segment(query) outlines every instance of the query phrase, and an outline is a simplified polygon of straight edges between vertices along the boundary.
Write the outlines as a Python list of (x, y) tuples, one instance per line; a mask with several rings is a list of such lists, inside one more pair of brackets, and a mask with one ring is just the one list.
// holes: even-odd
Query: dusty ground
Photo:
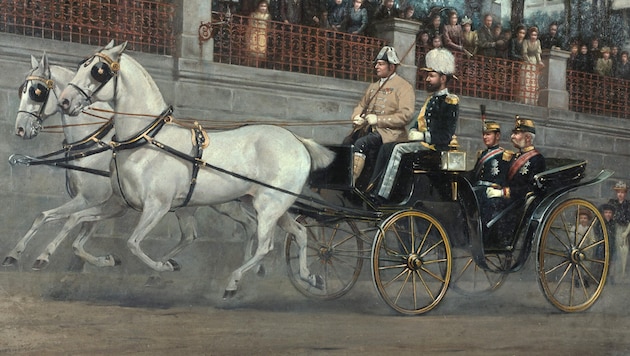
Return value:
[(274, 355), (349, 355), (418, 354), (511, 355), (547, 354), (564, 355), (622, 355), (630, 353), (630, 339), (626, 336), (630, 323), (626, 293), (630, 284), (609, 286), (597, 304), (587, 312), (566, 315), (556, 311), (543, 297), (534, 280), (518, 273), (500, 289), (487, 297), (465, 298), (451, 291), (439, 307), (426, 315), (414, 317), (398, 316), (380, 301), (365, 272), (356, 287), (347, 295), (335, 301), (319, 302), (307, 299), (296, 292), (285, 277), (279, 273), (272, 273), (264, 279), (253, 276), (246, 279), (246, 285), (234, 301), (222, 302), (220, 286), (209, 290), (195, 289), (193, 280), (177, 276), (156, 287), (144, 287), (145, 276), (90, 273), (44, 273), (5, 271), (0, 273), (0, 354), (66, 355), (135, 354), (155, 355), (178, 354), (237, 355), (251, 354)]

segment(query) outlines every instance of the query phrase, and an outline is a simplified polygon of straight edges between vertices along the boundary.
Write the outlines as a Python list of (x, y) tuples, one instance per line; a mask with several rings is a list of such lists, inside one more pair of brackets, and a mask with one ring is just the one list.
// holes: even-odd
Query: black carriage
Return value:
[[(601, 294), (605, 284), (610, 258), (609, 239), (602, 215), (591, 202), (567, 195), (578, 188), (599, 183), (614, 174), (606, 169), (590, 180), (585, 180), (586, 161), (547, 159), (548, 170), (535, 176), (537, 189), (523, 200), (512, 203), (486, 223), (482, 224), (478, 199), (465, 168), (465, 153), (455, 150), (444, 152), (422, 151), (404, 156), (394, 192), (388, 204), (376, 206), (352, 183), (352, 162), (353, 146), (330, 146), (338, 154), (335, 162), (325, 170), (313, 173), (310, 187), (317, 193), (310, 202), (298, 201), (294, 207), (300, 221), (308, 230), (308, 268), (323, 278), (323, 285), (317, 288), (300, 279), (297, 246), (292, 236), (287, 236), (285, 247), (286, 262), (291, 282), (304, 295), (320, 299), (335, 299), (347, 293), (357, 281), (365, 260), (370, 260), (373, 283), (384, 302), (402, 314), (422, 314), (435, 308), (444, 297), (449, 286), (459, 292), (469, 295), (488, 293), (501, 285), (508, 274), (520, 270), (533, 250), (535, 250), (537, 279), (546, 298), (555, 307), (565, 312), (583, 311), (592, 306)], [(586, 212), (591, 217), (586, 234), (577, 232), (579, 215)]]

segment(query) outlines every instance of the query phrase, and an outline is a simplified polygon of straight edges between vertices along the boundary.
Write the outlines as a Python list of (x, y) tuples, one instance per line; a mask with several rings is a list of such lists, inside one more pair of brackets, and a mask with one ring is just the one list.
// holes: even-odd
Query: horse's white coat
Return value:
[[(115, 265), (116, 257), (112, 255), (97, 257), (90, 254), (84, 249), (84, 244), (94, 231), (96, 221), (123, 215), (129, 207), (116, 200), (110, 201), (113, 192), (109, 178), (76, 170), (66, 170), (66, 184), (74, 196), (70, 201), (57, 208), (43, 212), (37, 217), (28, 231), (18, 242), (4, 260), (3, 265), (8, 266), (16, 263), (30, 241), (42, 225), (48, 222), (64, 219), (68, 219), (58, 234), (37, 259), (33, 268), (39, 269), (46, 266), (50, 257), (64, 240), (72, 229), (83, 221), (78, 236), (73, 245), (74, 253), (87, 262), (102, 267)], [(41, 105), (45, 105), (39, 118), (42, 122), (59, 111), (66, 142), (76, 142), (86, 138), (105, 122), (83, 113), (76, 116), (65, 115), (59, 109), (57, 101), (62, 90), (73, 77), (75, 73), (63, 67), (49, 65), (46, 53), (39, 62), (31, 56), (31, 70), (27, 77), (49, 78), (55, 83), (45, 103), (34, 102), (27, 93), (32, 82), (28, 82), (21, 99), (15, 125), (15, 133), (25, 139), (31, 139), (37, 136), (40, 126), (34, 114), (40, 113)], [(181, 242), (163, 257), (167, 260), (174, 256), (197, 237), (196, 222), (193, 215), (195, 209), (180, 209), (176, 212), (181, 232)], [(243, 210), (238, 202), (231, 202), (214, 207), (218, 212), (232, 218), (241, 224), (246, 231), (247, 237), (252, 236), (256, 221)], [(111, 150), (100, 153), (72, 161), (72, 165), (103, 171), (110, 171)], [(108, 103), (95, 103), (94, 107), (106, 110), (112, 110)], [(103, 142), (110, 142), (113, 135), (113, 131), (103, 138)], [(85, 125), (92, 122), (97, 125)], [(245, 247), (250, 248), (251, 242)]]
[[(244, 127), (226, 132), (214, 132), (209, 135), (209, 145), (203, 152), (203, 161), (231, 172), (298, 194), (302, 191), (311, 170), (327, 166), (333, 160), (333, 153), (315, 142), (298, 137), (281, 127), (261, 125)], [(118, 151), (116, 159), (117, 163), (113, 171), (114, 189), (118, 196), (123, 195), (128, 202), (142, 211), (140, 220), (128, 240), (128, 246), (135, 255), (156, 271), (165, 271), (174, 269), (169, 261), (154, 261), (142, 251), (140, 244), (147, 234), (169, 210), (182, 204), (188, 192), (191, 178), (191, 163), (168, 154), (151, 145), (145, 145), (139, 148)], [(293, 195), (204, 167), (199, 173), (195, 190), (189, 206), (213, 205), (250, 195), (253, 208), (257, 214), (258, 227), (257, 232), (258, 246), (254, 256), (233, 272), (226, 288), (228, 294), (235, 292), (242, 274), (260, 262), (273, 246), (273, 229), (276, 224), (295, 236), (300, 249), (300, 276), (317, 286), (317, 277), (310, 274), (306, 262), (306, 230), (286, 212), (297, 198)], [(113, 102), (115, 107), (115, 129), (119, 140), (123, 141), (134, 137), (168, 107), (157, 86), (145, 69), (131, 57), (123, 53), (126, 44), (113, 47), (113, 42), (99, 52), (121, 65), (117, 75), (103, 86), (91, 76), (91, 68), (103, 58), (94, 57), (79, 68), (71, 82), (89, 96), (91, 101)], [(192, 153), (191, 131), (174, 124), (168, 124), (155, 136), (156, 140), (181, 152)], [(59, 102), (65, 112), (75, 116), (90, 103), (74, 86), (68, 86), (61, 95)], [(129, 113), (144, 114), (148, 117), (140, 117)]]

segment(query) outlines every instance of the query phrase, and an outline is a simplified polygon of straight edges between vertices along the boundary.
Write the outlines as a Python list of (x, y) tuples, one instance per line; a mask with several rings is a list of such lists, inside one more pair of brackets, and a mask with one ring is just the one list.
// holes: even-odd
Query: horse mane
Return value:
[[(136, 73), (140, 73), (146, 80), (150, 87), (147, 91), (147, 93), (157, 93), (156, 97), (159, 97), (166, 107), (166, 103), (162, 94), (159, 88), (155, 82), (153, 78), (143, 66), (131, 56), (125, 53), (121, 53), (120, 62), (126, 61), (133, 65), (135, 68)], [(123, 66), (121, 63), (121, 69)]]

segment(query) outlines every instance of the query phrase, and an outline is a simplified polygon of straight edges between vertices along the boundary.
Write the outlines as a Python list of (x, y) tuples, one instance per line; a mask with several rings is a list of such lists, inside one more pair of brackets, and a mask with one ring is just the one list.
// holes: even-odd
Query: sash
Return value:
[(539, 154), (541, 154), (536, 150), (535, 149), (523, 154), (514, 161), (511, 166), (508, 172), (507, 181), (512, 180), (512, 179), (518, 170), (530, 159), (535, 156)]
[(499, 153), (505, 151), (500, 147), (497, 148), (489, 151), (479, 159), (478, 164), (476, 171), (476, 174), (478, 177), (482, 168), (489, 159)]

